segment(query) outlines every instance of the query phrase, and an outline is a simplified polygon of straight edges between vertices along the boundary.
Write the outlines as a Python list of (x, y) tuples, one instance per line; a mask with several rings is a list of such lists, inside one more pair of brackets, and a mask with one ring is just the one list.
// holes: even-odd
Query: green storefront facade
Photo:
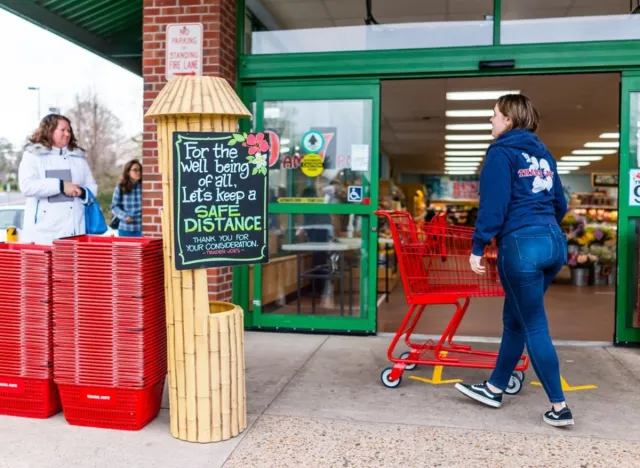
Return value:
[[(264, 103), (276, 101), (327, 101), (348, 99), (371, 100), (371, 145), (372, 162), (369, 193), (371, 205), (336, 204), (332, 205), (286, 204), (270, 203), (270, 213), (291, 215), (312, 212), (362, 216), (363, 248), (369, 252), (361, 258), (363, 271), (375, 271), (377, 259), (377, 218), (375, 213), (379, 191), (379, 162), (375, 156), (378, 152), (380, 117), (380, 82), (387, 79), (472, 77), (499, 75), (565, 74), (615, 72), (621, 75), (620, 114), (618, 256), (618, 277), (616, 295), (616, 321), (614, 342), (619, 343), (640, 343), (640, 328), (634, 327), (634, 314), (637, 307), (639, 238), (637, 224), (640, 217), (640, 207), (629, 206), (630, 170), (638, 167), (638, 123), (640, 119), (640, 40), (618, 40), (532, 44), (502, 44), (501, 37), (502, 0), (494, 0), (493, 45), (444, 48), (296, 53), (257, 55), (245, 54), (244, 35), (238, 36), (238, 91), (248, 106), (255, 106), (254, 129), (263, 130)], [(251, 328), (376, 333), (376, 294), (361, 295), (361, 317), (328, 317), (309, 315), (279, 315), (275, 313), (264, 314), (259, 299), (252, 304), (253, 313), (247, 314), (246, 327)], [(249, 267), (239, 267), (234, 270), (234, 300), (248, 310), (250, 297), (262, 298), (262, 266), (256, 266), (256, 279), (252, 282), (253, 292), (249, 294)], [(376, 291), (376, 275), (361, 275), (361, 291)], [(246, 16), (241, 14), (237, 19), (238, 30), (244, 32)]]

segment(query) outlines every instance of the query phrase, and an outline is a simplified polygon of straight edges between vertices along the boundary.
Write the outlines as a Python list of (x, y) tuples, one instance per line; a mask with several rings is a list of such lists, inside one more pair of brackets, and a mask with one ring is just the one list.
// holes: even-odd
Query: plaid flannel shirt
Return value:
[[(118, 229), (124, 231), (142, 231), (142, 184), (138, 182), (133, 185), (131, 193), (121, 193), (121, 188), (120, 184), (116, 185), (113, 195), (111, 206), (111, 212), (120, 219), (120, 223)], [(134, 222), (128, 223), (124, 221), (127, 217), (131, 217)]]

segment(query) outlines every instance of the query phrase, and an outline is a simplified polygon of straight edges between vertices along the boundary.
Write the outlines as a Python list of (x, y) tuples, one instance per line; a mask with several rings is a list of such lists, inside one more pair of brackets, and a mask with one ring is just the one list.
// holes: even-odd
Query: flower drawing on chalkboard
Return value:
[(259, 152), (254, 155), (247, 157), (247, 161), (255, 166), (252, 172), (252, 175), (260, 174), (267, 175), (267, 156)]
[(256, 134), (251, 134), (247, 136), (246, 140), (243, 144), (243, 146), (249, 146), (249, 155), (254, 155), (259, 152), (264, 153), (269, 150), (269, 145), (265, 138), (264, 133), (260, 133)]

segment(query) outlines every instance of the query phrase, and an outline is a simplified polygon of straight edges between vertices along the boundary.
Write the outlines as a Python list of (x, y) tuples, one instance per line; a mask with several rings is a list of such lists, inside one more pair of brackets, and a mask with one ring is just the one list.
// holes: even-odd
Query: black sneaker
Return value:
[(566, 406), (557, 412), (552, 408), (551, 410), (544, 413), (543, 418), (544, 422), (552, 426), (556, 427), (560, 427), (571, 426), (575, 424), (571, 411), (567, 406)]
[(484, 383), (480, 384), (469, 385), (458, 383), (455, 386), (456, 389), (465, 395), (479, 402), (492, 407), (497, 408), (501, 407), (503, 393), (495, 393), (490, 390), (487, 385), (486, 380)]

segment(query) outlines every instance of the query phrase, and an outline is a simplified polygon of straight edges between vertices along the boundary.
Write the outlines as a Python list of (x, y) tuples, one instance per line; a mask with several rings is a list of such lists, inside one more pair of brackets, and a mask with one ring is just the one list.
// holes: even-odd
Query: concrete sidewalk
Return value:
[[(114, 467), (244, 467), (412, 467), (435, 466), (458, 467), (556, 466), (569, 467), (595, 466), (640, 467), (640, 350), (605, 348), (560, 348), (562, 374), (571, 391), (566, 394), (578, 424), (570, 430), (553, 429), (542, 422), (541, 415), (549, 406), (541, 387), (530, 384), (536, 375), (529, 371), (524, 389), (518, 396), (508, 397), (500, 410), (486, 409), (458, 394), (451, 383), (436, 386), (410, 377), (433, 379), (433, 368), (421, 368), (405, 373), (401, 386), (390, 390), (380, 384), (380, 371), (387, 366), (386, 354), (389, 338), (278, 334), (247, 332), (246, 353), (249, 428), (238, 437), (224, 443), (200, 445), (177, 441), (170, 436), (166, 408), (153, 423), (137, 433), (68, 426), (62, 414), (44, 421), (0, 416), (0, 468)], [(442, 379), (483, 380), (488, 374), (483, 371), (444, 368)], [(477, 344), (473, 347), (495, 348)]]

